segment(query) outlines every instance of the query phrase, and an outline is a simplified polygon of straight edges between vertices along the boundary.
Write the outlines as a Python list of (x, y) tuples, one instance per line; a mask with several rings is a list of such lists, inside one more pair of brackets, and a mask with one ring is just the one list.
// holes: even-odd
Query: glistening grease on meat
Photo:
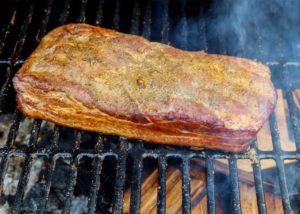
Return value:
[(24, 114), (34, 118), (45, 119), (59, 124), (84, 130), (112, 134), (164, 144), (195, 146), (236, 152), (245, 150), (249, 145), (276, 105), (276, 92), (270, 79), (270, 72), (268, 68), (260, 63), (245, 59), (234, 57), (196, 52), (183, 51), (170, 46), (150, 41), (138, 36), (125, 34), (110, 30), (85, 24), (69, 24), (55, 29), (46, 35), (37, 48), (26, 61), (13, 80), (14, 86), (17, 92), (17, 101), (18, 107)]

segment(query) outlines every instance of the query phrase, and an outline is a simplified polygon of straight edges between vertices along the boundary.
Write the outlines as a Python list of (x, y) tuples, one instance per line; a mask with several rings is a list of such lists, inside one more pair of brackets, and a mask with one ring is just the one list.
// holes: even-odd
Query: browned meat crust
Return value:
[(83, 24), (69, 24), (55, 29), (43, 38), (39, 46), (26, 61), (13, 80), (17, 95), (18, 108), (25, 114), (31, 117), (45, 119), (63, 125), (80, 129), (120, 135), (130, 138), (142, 139), (156, 143), (205, 147), (209, 148), (235, 152), (245, 150), (275, 107), (277, 96), (270, 78), (270, 72), (268, 67), (250, 60), (227, 56), (208, 54), (201, 52), (191, 52), (179, 50), (164, 44), (150, 42), (142, 37), (120, 33), (115, 31)]

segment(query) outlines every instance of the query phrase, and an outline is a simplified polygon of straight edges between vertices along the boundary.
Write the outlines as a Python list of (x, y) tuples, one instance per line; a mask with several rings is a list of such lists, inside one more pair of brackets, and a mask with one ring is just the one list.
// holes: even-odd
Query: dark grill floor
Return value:
[[(0, 171), (1, 203), (5, 198), (16, 213), (21, 212), (27, 202), (24, 195), (33, 163), (38, 159), (42, 159), (46, 162), (41, 179), (41, 184), (33, 197), (38, 198), (34, 210), (40, 213), (44, 212), (52, 199), (50, 194), (60, 188), (62, 193), (56, 193), (57, 198), (62, 198), (60, 206), (64, 213), (70, 211), (73, 196), (80, 192), (89, 198), (87, 206), (89, 213), (106, 211), (112, 203), (112, 213), (120, 213), (122, 209), (124, 187), (131, 187), (131, 198), (130, 211), (137, 214), (140, 204), (140, 198), (142, 174), (147, 168), (147, 159), (156, 159), (159, 174), (158, 203), (158, 213), (166, 213), (166, 170), (169, 158), (176, 158), (182, 173), (182, 188), (183, 213), (189, 213), (191, 209), (190, 184), (190, 159), (197, 158), (205, 160), (207, 183), (208, 210), (211, 214), (216, 212), (214, 159), (221, 158), (229, 159), (231, 210), (235, 213), (241, 213), (237, 165), (237, 159), (250, 159), (252, 162), (259, 213), (266, 213), (260, 160), (275, 159), (282, 202), (285, 213), (291, 213), (292, 207), (290, 201), (288, 185), (290, 178), (286, 177), (284, 160), (300, 159), (300, 140), (299, 111), (293, 98), (292, 90), (300, 88), (300, 51), (299, 14), (300, 2), (291, 0), (285, 3), (281, 1), (252, 1), (250, 11), (245, 9), (246, 1), (215, 1), (149, 1), (71, 0), (61, 1), (57, 0), (29, 1), (5, 0), (0, 2), (0, 87), (0, 108), (2, 116), (13, 113), (5, 145), (0, 148)], [(282, 90), (288, 104), (290, 125), (289, 131), (296, 144), (296, 151), (283, 151), (280, 146), (280, 134), (274, 112), (269, 121), (274, 151), (259, 151), (256, 141), (249, 152), (238, 154), (231, 154), (213, 151), (171, 147), (157, 146), (142, 142), (130, 142), (123, 138), (85, 133), (63, 127), (51, 125), (45, 128), (44, 122), (37, 120), (33, 121), (31, 130), (24, 134), (24, 140), (18, 140), (19, 134), (24, 117), (15, 107), (15, 93), (12, 87), (11, 80), (14, 74), (37, 45), (45, 33), (60, 25), (74, 22), (85, 22), (119, 30), (123, 32), (141, 35), (151, 40), (169, 44), (186, 50), (204, 50), (210, 53), (220, 53), (257, 59), (269, 65), (272, 70), (272, 79), (276, 87)], [(8, 161), (17, 158), (22, 159), (21, 173), (16, 193), (13, 197), (4, 198), (3, 188)], [(257, 5), (261, 8), (252, 15)], [(66, 180), (60, 182), (58, 174)], [(22, 143), (27, 137), (28, 143)], [(298, 208), (295, 202), (293, 208)]]

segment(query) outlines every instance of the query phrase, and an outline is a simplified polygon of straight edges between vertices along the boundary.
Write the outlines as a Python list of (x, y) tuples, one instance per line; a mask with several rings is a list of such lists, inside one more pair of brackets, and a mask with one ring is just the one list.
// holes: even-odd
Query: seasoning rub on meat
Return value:
[(84, 130), (120, 135), (130, 138), (140, 139), (156, 143), (202, 147), (235, 152), (243, 151), (247, 148), (275, 107), (277, 96), (270, 78), (270, 72), (268, 67), (251, 60), (234, 57), (196, 52), (183, 51), (164, 44), (149, 41), (139, 36), (125, 34), (110, 30), (85, 24), (69, 24), (55, 29), (45, 36), (37, 48), (26, 61), (13, 80), (14, 86), (17, 92), (17, 101), (18, 107), (24, 114), (34, 118), (45, 119), (59, 124)]

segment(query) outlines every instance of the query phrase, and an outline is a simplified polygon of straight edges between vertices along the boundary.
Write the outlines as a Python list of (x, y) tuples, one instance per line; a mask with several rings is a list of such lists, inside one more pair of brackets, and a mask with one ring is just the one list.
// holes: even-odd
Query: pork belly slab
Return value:
[(184, 51), (161, 43), (151, 42), (144, 38), (85, 24), (69, 24), (54, 29), (44, 37), (39, 45), (26, 61), (13, 80), (14, 87), (17, 92), (17, 106), (26, 116), (43, 119), (62, 125), (79, 129), (123, 136), (129, 138), (140, 139), (155, 143), (203, 147), (226, 151), (237, 152), (245, 150), (255, 137), (257, 133), (274, 109), (277, 98), (276, 92), (270, 78), (270, 71), (268, 67), (257, 62), (242, 58), (198, 52)]

